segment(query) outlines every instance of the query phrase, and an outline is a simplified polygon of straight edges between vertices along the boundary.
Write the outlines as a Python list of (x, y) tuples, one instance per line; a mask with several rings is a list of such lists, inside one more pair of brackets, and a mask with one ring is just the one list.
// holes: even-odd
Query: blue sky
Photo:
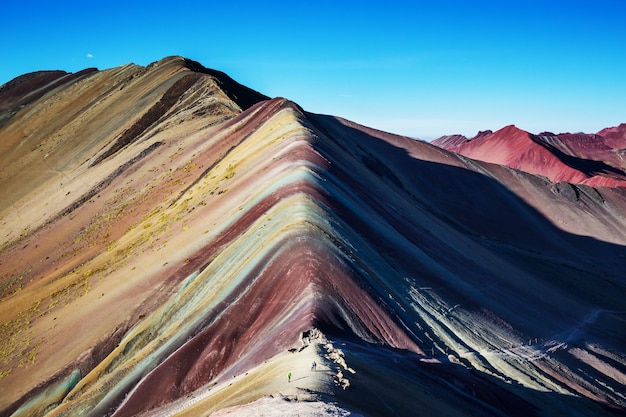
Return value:
[(127, 1), (110, 0), (85, 2), (59, 1), (2, 2), (0, 6), (0, 85), (23, 73), (54, 68), (73, 72), (87, 67), (110, 68), (130, 62), (145, 65), (169, 55), (181, 55), (201, 62), (205, 66), (224, 71), (236, 80), (267, 95), (288, 97), (309, 111), (341, 116), (381, 130), (427, 139), (454, 132), (472, 136), (479, 130), (498, 129), (510, 123), (533, 133), (574, 131), (594, 132), (626, 121), (626, 0), (432, 1), (319, 1), (313, 2), (283, 1)]

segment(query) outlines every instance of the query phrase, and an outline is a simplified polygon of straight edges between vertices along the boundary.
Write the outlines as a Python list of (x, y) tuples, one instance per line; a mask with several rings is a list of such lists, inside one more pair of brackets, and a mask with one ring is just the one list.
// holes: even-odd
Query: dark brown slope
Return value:
[[(108, 70), (56, 92), (45, 107), (35, 101), (1, 130), (9, 139), (0, 157), (14, 156), (17, 166), (0, 188), (10, 199), (1, 212), (4, 235), (0, 254), (2, 350), (0, 410), (31, 415), (202, 415), (282, 393), (293, 399), (314, 397), (366, 415), (618, 415), (626, 409), (624, 390), (626, 370), (625, 342), (626, 198), (623, 187), (596, 189), (583, 185), (554, 184), (541, 177), (464, 157), (425, 143), (363, 127), (342, 119), (307, 113), (286, 99), (261, 100), (249, 106), (233, 101), (251, 92), (175, 56), (144, 68), (131, 66)], [(54, 169), (48, 178), (30, 171), (41, 160)], [(32, 143), (36, 137), (48, 149), (45, 159)], [(47, 142), (50, 117), (58, 142)], [(321, 372), (309, 372), (311, 360), (319, 362)], [(33, 132), (25, 138), (17, 133), (26, 126)], [(17, 178), (29, 187), (12, 187)], [(67, 140), (74, 146), (56, 149)]]

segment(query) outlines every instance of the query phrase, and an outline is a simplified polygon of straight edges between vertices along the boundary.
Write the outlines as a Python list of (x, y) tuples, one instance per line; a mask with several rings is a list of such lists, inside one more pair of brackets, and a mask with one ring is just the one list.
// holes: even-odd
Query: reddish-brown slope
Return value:
[[(534, 135), (512, 126), (508, 126), (495, 132), (482, 132), (472, 139), (459, 136), (445, 136), (431, 142), (445, 149), (450, 150), (471, 158), (503, 165), (546, 177), (555, 182), (566, 182), (596, 186), (626, 186), (626, 161), (622, 152), (613, 145), (620, 143), (619, 139), (606, 140), (601, 134), (593, 135), (580, 133), (574, 134), (567, 133), (563, 134), (542, 133), (538, 135)], [(615, 129), (605, 131), (613, 137), (619, 137), (621, 130)]]
[(623, 123), (618, 126), (606, 128), (601, 130), (596, 134), (603, 137), (606, 144), (612, 148), (617, 149), (626, 149), (626, 123)]

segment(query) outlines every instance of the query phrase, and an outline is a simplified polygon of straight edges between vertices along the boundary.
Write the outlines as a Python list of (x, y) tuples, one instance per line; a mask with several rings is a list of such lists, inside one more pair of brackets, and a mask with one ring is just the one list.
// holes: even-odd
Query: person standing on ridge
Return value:
[(290, 382), (291, 378), (291, 372), (289, 372), (287, 376), (288, 378), (288, 382)]

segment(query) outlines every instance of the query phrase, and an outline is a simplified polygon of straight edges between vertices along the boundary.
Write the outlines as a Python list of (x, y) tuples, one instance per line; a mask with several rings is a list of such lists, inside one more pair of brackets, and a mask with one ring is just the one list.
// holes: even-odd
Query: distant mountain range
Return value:
[(74, 74), (46, 71), (23, 75), (0, 88), (0, 416), (246, 416), (269, 415), (334, 416), (617, 416), (626, 413), (626, 177), (624, 159), (626, 124), (592, 134), (531, 134), (510, 126), (474, 137), (446, 136), (429, 143), (375, 130), (338, 117), (310, 113), (286, 98), (270, 98), (196, 62), (180, 57), (169, 57), (144, 67), (131, 64), (105, 70), (88, 69)]
[(605, 187), (626, 186), (626, 123), (615, 127), (603, 129), (596, 134), (568, 133), (557, 134), (546, 132), (535, 135), (519, 129), (514, 126), (507, 126), (495, 132), (488, 131), (480, 132), (474, 138), (469, 139), (461, 135), (446, 136), (436, 139), (432, 143), (445, 149), (479, 160), (504, 165), (530, 173), (544, 176), (554, 182), (566, 182)]

